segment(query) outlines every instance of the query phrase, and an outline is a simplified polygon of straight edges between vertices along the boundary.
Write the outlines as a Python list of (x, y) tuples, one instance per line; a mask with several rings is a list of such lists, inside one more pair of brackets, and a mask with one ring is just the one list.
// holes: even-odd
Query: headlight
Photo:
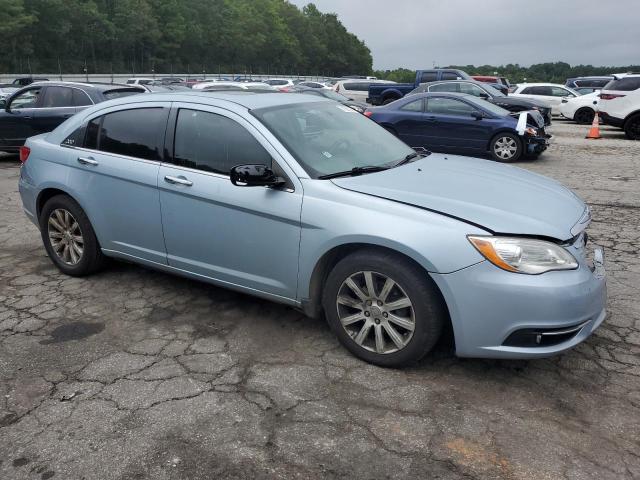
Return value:
[(525, 133), (530, 134), (528, 135), (536, 136), (538, 133), (536, 129), (532, 127), (528, 127), (525, 129)]
[(551, 242), (533, 239), (513, 237), (485, 236), (468, 236), (469, 240), (474, 246), (485, 258), (498, 267), (511, 272), (530, 274), (539, 274), (554, 270), (569, 270), (578, 268), (578, 261), (564, 248)]

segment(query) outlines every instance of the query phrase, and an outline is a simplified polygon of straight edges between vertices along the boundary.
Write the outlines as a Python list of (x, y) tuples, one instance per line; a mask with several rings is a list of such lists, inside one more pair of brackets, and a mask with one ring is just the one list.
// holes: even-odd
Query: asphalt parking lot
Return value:
[(358, 361), (339, 346), (324, 322), (307, 319), (292, 309), (244, 295), (122, 263), (114, 263), (103, 273), (81, 279), (62, 276), (47, 258), (37, 230), (23, 215), (17, 191), (18, 163), (15, 157), (0, 157), (0, 479), (210, 479), (246, 478), (487, 479), (640, 479), (640, 142), (627, 141), (620, 130), (602, 127), (603, 140), (584, 140), (588, 127), (557, 120), (549, 131), (555, 136), (553, 146), (535, 162), (522, 161), (517, 165), (550, 176), (570, 186), (593, 206), (592, 242), (605, 246), (609, 293), (609, 315), (600, 329), (577, 349), (556, 358), (532, 361), (497, 361), (457, 359), (445, 342), (419, 364), (404, 370), (386, 370)]

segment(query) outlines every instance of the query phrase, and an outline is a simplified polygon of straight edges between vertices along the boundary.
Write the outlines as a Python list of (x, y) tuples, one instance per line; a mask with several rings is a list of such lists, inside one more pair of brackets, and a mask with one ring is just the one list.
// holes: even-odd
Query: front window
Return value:
[(210, 172), (228, 175), (232, 167), (241, 164), (258, 164), (272, 166), (272, 160), (270, 155), (254, 137), (242, 126), (229, 118), (213, 113), (187, 109), (180, 109), (178, 114), (175, 131), (173, 163), (178, 165)]
[(13, 98), (10, 105), (11, 109), (34, 108), (36, 107), (41, 88), (34, 88), (23, 92)]
[(428, 97), (426, 110), (428, 113), (437, 114), (469, 117), (476, 109), (467, 103), (457, 99), (444, 97), (433, 97), (429, 99)]
[(358, 167), (390, 165), (413, 153), (411, 148), (374, 122), (347, 106), (326, 102), (286, 105), (255, 110), (251, 113), (260, 120), (285, 146), (312, 178), (344, 171)]

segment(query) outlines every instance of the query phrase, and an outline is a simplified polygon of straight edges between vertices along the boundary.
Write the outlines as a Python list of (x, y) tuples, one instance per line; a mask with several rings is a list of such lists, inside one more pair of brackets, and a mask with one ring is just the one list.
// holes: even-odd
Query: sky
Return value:
[[(371, 51), (375, 69), (391, 69), (402, 67), (413, 69), (430, 68), (434, 65), (499, 65), (514, 63), (526, 66), (536, 63), (564, 61), (572, 65), (589, 64), (600, 66), (640, 65), (640, 0), (313, 0), (314, 4), (324, 13), (336, 13), (345, 27), (364, 41)], [(306, 5), (310, 0), (288, 0), (299, 7)]]

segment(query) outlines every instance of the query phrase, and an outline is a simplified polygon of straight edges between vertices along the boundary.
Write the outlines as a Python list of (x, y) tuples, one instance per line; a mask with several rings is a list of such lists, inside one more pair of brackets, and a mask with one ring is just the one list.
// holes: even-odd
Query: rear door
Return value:
[(166, 255), (162, 230), (157, 179), (170, 103), (148, 102), (149, 103), (127, 105), (125, 110), (121, 107), (112, 107), (100, 115), (92, 118), (83, 127), (85, 132), (75, 132), (62, 146), (77, 146), (77, 139), (84, 137), (82, 146), (71, 149), (71, 163), (73, 167), (68, 181), (78, 191), (82, 206), (87, 213), (95, 229), (102, 248), (127, 258), (134, 258), (166, 265)]
[(433, 123), (429, 123), (425, 121), (424, 110), (424, 99), (418, 99), (404, 104), (397, 112), (398, 117), (394, 125), (399, 137), (406, 143), (413, 147), (425, 147), (429, 136), (430, 136), (429, 128), (433, 128)]
[(34, 123), (34, 119), (37, 108), (40, 104), (43, 87), (33, 87), (22, 91), (11, 99), (6, 110), (0, 111), (0, 146), (14, 148), (24, 145), (25, 139), (39, 133), (35, 128)]
[[(213, 279), (221, 283), (291, 299), (296, 297), (299, 244), (301, 232), (300, 217), (302, 202), (302, 187), (298, 180), (288, 169), (274, 148), (254, 126), (235, 113), (211, 106), (174, 103), (169, 131), (175, 132), (174, 141), (168, 141), (169, 160), (161, 165), (158, 178), (164, 233), (169, 265)], [(271, 167), (279, 175), (289, 179), (289, 188), (277, 189), (262, 187), (237, 187), (230, 182), (228, 171), (237, 164), (263, 164)]]
[(85, 92), (79, 89), (65, 86), (46, 86), (41, 105), (37, 110), (35, 114), (35, 128), (39, 133), (50, 132), (67, 119), (74, 115), (81, 107), (91, 105), (91, 101)]

